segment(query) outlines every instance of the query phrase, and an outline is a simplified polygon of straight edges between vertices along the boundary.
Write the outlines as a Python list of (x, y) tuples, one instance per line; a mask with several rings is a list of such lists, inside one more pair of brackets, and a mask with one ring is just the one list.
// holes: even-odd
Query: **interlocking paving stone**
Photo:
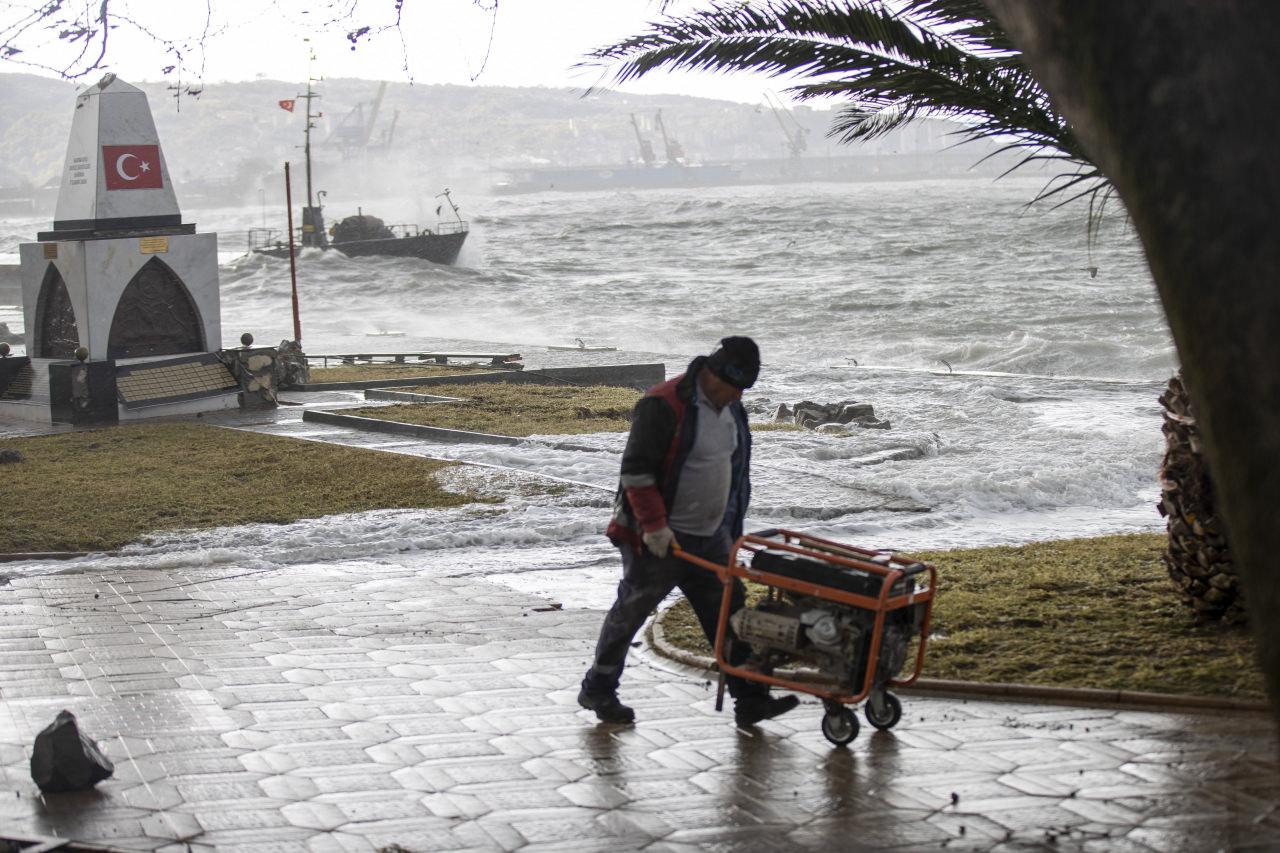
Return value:
[[(602, 726), (576, 705), (577, 687), (602, 614), (581, 610), (534, 612), (543, 600), (471, 578), (438, 576), (389, 561), (287, 567), (254, 574), (238, 567), (18, 577), (0, 588), (0, 826), (34, 834), (58, 834), (145, 851), (370, 851), (394, 842), (416, 850), (735, 850), (886, 849), (1127, 851), (1280, 848), (1280, 764), (1271, 722), (1258, 715), (1195, 715), (908, 697), (903, 721), (894, 733), (863, 732), (848, 750), (833, 749), (818, 732), (821, 705), (809, 699), (791, 715), (745, 732), (715, 710), (707, 677), (634, 652), (623, 694), (640, 716), (634, 727)], [(117, 764), (117, 774), (90, 793), (40, 798), (27, 771), (30, 740), (62, 707), (72, 708)]]

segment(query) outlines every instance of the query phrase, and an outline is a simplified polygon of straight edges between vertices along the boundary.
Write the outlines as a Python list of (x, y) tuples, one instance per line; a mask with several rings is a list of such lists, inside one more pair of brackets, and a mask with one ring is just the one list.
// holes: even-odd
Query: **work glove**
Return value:
[(670, 527), (664, 526), (656, 530), (644, 533), (642, 539), (644, 546), (658, 558), (665, 558), (668, 554), (670, 548), (675, 542), (675, 537)]

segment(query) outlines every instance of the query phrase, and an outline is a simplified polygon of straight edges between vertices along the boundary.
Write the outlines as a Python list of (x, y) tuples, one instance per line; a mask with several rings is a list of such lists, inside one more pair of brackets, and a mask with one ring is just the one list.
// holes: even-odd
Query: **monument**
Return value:
[(0, 416), (47, 422), (94, 423), (201, 412), (239, 406), (240, 383), (220, 357), (221, 326), (216, 234), (196, 234), (194, 225), (183, 222), (145, 92), (109, 74), (77, 97), (52, 230), (37, 234), (37, 242), (20, 245), (20, 266), (25, 327), (26, 359), (0, 358)]

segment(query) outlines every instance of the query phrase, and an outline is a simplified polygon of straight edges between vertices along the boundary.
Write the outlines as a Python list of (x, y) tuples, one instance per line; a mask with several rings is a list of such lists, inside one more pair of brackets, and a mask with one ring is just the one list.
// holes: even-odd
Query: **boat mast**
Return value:
[[(311, 132), (315, 126), (312, 113), (312, 99), (320, 97), (319, 93), (314, 93), (312, 87), (313, 80), (309, 68), (306, 93), (298, 96), (306, 101), (306, 121), (304, 133), (304, 144), (307, 204), (310, 208), (313, 204), (311, 149)], [(314, 118), (322, 117), (322, 114), (317, 114)]]
[(323, 116), (320, 112), (312, 113), (312, 100), (321, 96), (313, 90), (314, 77), (310, 68), (315, 56), (313, 51), (309, 57), (307, 87), (305, 93), (297, 96), (306, 101), (304, 139), (306, 191), (306, 205), (303, 209), (302, 242), (303, 246), (326, 248), (328, 241), (321, 208), (316, 206), (312, 178), (311, 132), (315, 127), (314, 120)]

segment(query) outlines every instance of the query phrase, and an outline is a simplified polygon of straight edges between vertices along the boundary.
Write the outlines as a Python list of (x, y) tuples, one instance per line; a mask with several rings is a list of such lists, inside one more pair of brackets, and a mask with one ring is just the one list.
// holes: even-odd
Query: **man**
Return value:
[[(760, 366), (759, 349), (749, 337), (727, 337), (711, 355), (695, 357), (685, 373), (650, 389), (636, 405), (622, 464), (620, 483), (607, 535), (621, 551), (623, 574), (616, 599), (602, 626), (594, 661), (585, 678), (577, 701), (604, 722), (631, 723), (635, 712), (618, 700), (617, 691), (631, 641), (651, 612), (677, 585), (689, 600), (710, 643), (714, 641), (723, 589), (717, 576), (673, 555), (672, 545), (715, 563), (726, 565), (733, 542), (741, 535), (750, 493), (750, 433), (740, 396), (756, 381)], [(771, 697), (767, 685), (731, 676), (726, 682), (735, 702), (735, 721), (746, 727), (786, 712), (798, 704), (797, 696)], [(730, 604), (735, 612), (744, 605), (744, 588), (735, 580)], [(750, 652), (747, 647), (731, 640), (731, 662), (741, 663)]]

